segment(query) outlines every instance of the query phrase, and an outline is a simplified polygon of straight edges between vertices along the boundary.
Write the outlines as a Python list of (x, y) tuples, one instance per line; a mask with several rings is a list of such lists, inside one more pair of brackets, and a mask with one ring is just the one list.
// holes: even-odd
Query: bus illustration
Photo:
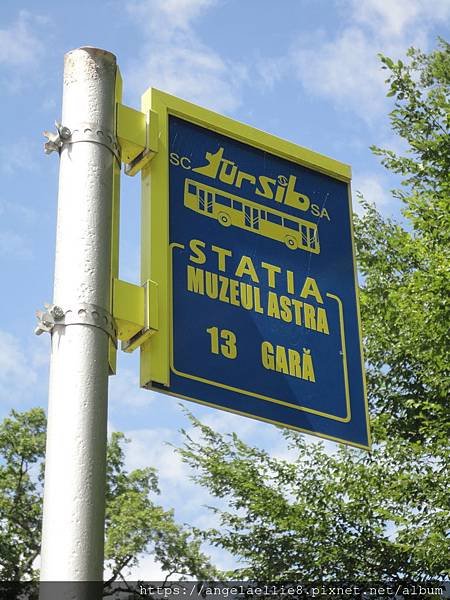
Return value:
[(301, 249), (316, 254), (320, 253), (317, 224), (292, 216), (277, 210), (263, 206), (257, 203), (190, 179), (185, 179), (184, 205), (196, 212), (215, 219), (224, 227), (235, 226), (284, 243), (291, 250)]

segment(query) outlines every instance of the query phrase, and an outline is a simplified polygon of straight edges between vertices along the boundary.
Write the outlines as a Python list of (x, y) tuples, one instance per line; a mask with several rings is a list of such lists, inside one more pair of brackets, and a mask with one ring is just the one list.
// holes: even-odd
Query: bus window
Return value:
[(305, 247), (309, 247), (308, 230), (307, 226), (301, 225), (300, 229), (301, 233), (302, 245)]
[(196, 194), (197, 190), (197, 186), (195, 184), (189, 183), (188, 186), (188, 193), (192, 194)]
[(299, 223), (293, 220), (285, 218), (284, 221), (284, 225), (289, 228), (299, 231)]
[(216, 194), (216, 203), (230, 207), (231, 205), (231, 199), (228, 197), (218, 194)]
[(282, 218), (279, 216), (270, 212), (267, 212), (267, 220), (270, 222), (282, 225)]
[(309, 245), (311, 249), (316, 249), (318, 245), (318, 243), (317, 232), (312, 230), (310, 232), (310, 243)]
[(233, 203), (233, 208), (237, 210), (242, 210), (242, 202), (234, 200)]
[(207, 196), (204, 189), (200, 187), (198, 190), (199, 208), (199, 209), (204, 211), (207, 210), (207, 204), (205, 196)]

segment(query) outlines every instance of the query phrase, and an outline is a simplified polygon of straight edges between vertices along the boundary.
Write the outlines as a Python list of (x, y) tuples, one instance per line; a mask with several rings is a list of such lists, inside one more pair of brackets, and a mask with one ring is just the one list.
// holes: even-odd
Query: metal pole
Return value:
[[(113, 54), (96, 48), (84, 47), (65, 54), (62, 126), (68, 128), (61, 135), (56, 251), (54, 285), (54, 303), (67, 314), (66, 324), (53, 326), (52, 334), (41, 562), (41, 581), (65, 581), (70, 582), (101, 581), (103, 577), (108, 378), (108, 332), (102, 327), (104, 315), (110, 310), (110, 287), (113, 163), (116, 159), (110, 146), (114, 136), (116, 59)], [(89, 313), (97, 311), (90, 319), (100, 319), (99, 326), (90, 324)]]

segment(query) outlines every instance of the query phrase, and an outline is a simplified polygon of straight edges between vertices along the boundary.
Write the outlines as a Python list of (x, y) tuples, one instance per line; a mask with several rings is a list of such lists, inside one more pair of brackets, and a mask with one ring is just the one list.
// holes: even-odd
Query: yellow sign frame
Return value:
[[(140, 375), (140, 386), (149, 388), (155, 383), (166, 387), (170, 385), (171, 345), (171, 250), (169, 246), (169, 149), (168, 130), (169, 116), (175, 116), (272, 154), (329, 176), (348, 184), (349, 204), (351, 208), (351, 194), (350, 190), (351, 166), (318, 153), (171, 95), (154, 88), (150, 88), (142, 95), (141, 110), (157, 121), (157, 151), (151, 163), (142, 170), (141, 255), (141, 282), (154, 281), (158, 284), (159, 315), (159, 331), (141, 346)], [(360, 320), (356, 265), (354, 271), (360, 341), (362, 339)], [(335, 439), (327, 435), (315, 434), (328, 439)], [(209, 405), (209, 403), (194, 399), (198, 403)], [(364, 379), (364, 390), (367, 399), (366, 383)], [(353, 245), (353, 258), (355, 266), (355, 250)], [(343, 421), (348, 421), (350, 417), (348, 413)], [(366, 417), (368, 409), (366, 400)], [(364, 378), (364, 364), (362, 370)]]

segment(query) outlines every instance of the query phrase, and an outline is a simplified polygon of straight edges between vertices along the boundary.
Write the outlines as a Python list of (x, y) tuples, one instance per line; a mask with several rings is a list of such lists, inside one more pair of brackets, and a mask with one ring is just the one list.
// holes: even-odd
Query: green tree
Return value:
[(201, 532), (207, 541), (232, 553), (242, 565), (230, 575), (263, 579), (361, 578), (379, 580), (405, 577), (426, 579), (450, 573), (450, 506), (448, 489), (449, 457), (449, 364), (448, 325), (450, 321), (450, 204), (449, 200), (450, 128), (450, 46), (443, 41), (429, 56), (410, 48), (407, 64), (381, 56), (382, 66), (388, 70), (388, 95), (396, 99), (390, 116), (392, 127), (408, 146), (405, 155), (374, 147), (386, 168), (402, 176), (402, 189), (393, 193), (404, 203), (402, 224), (382, 217), (373, 206), (363, 200), (364, 216), (355, 219), (357, 254), (362, 277), (361, 304), (374, 448), (371, 453), (342, 447), (330, 454), (322, 443), (307, 443), (302, 435), (291, 432), (284, 433), (293, 457), (290, 461), (272, 458), (268, 453), (244, 443), (234, 435), (221, 436), (192, 417), (201, 439), (187, 437), (179, 452), (194, 471), (194, 478), (223, 503), (214, 509), (220, 526)]
[[(108, 443), (105, 545), (105, 566), (112, 574), (108, 583), (116, 582), (123, 579), (127, 569), (138, 564), (139, 555), (144, 552), (151, 552), (167, 574), (204, 578), (212, 575), (213, 569), (200, 549), (200, 542), (189, 529), (176, 523), (172, 511), (166, 511), (152, 500), (159, 493), (157, 475), (153, 468), (137, 469), (129, 472), (125, 469), (123, 444), (127, 441), (122, 433), (113, 433)], [(20, 581), (28, 578), (35, 579), (38, 574), (33, 564), (40, 553), (40, 545), (46, 425), (44, 410), (37, 408), (23, 413), (13, 411), (0, 425), (0, 581)]]
[(2, 459), (0, 466), (0, 580), (18, 581), (27, 576), (36, 574), (32, 565), (40, 552), (40, 524), (42, 507), (41, 496), (43, 473), (42, 459), (45, 448), (45, 435), (46, 423), (43, 411), (36, 409), (23, 413), (11, 412), (11, 417), (4, 420), (0, 427), (0, 451)]

